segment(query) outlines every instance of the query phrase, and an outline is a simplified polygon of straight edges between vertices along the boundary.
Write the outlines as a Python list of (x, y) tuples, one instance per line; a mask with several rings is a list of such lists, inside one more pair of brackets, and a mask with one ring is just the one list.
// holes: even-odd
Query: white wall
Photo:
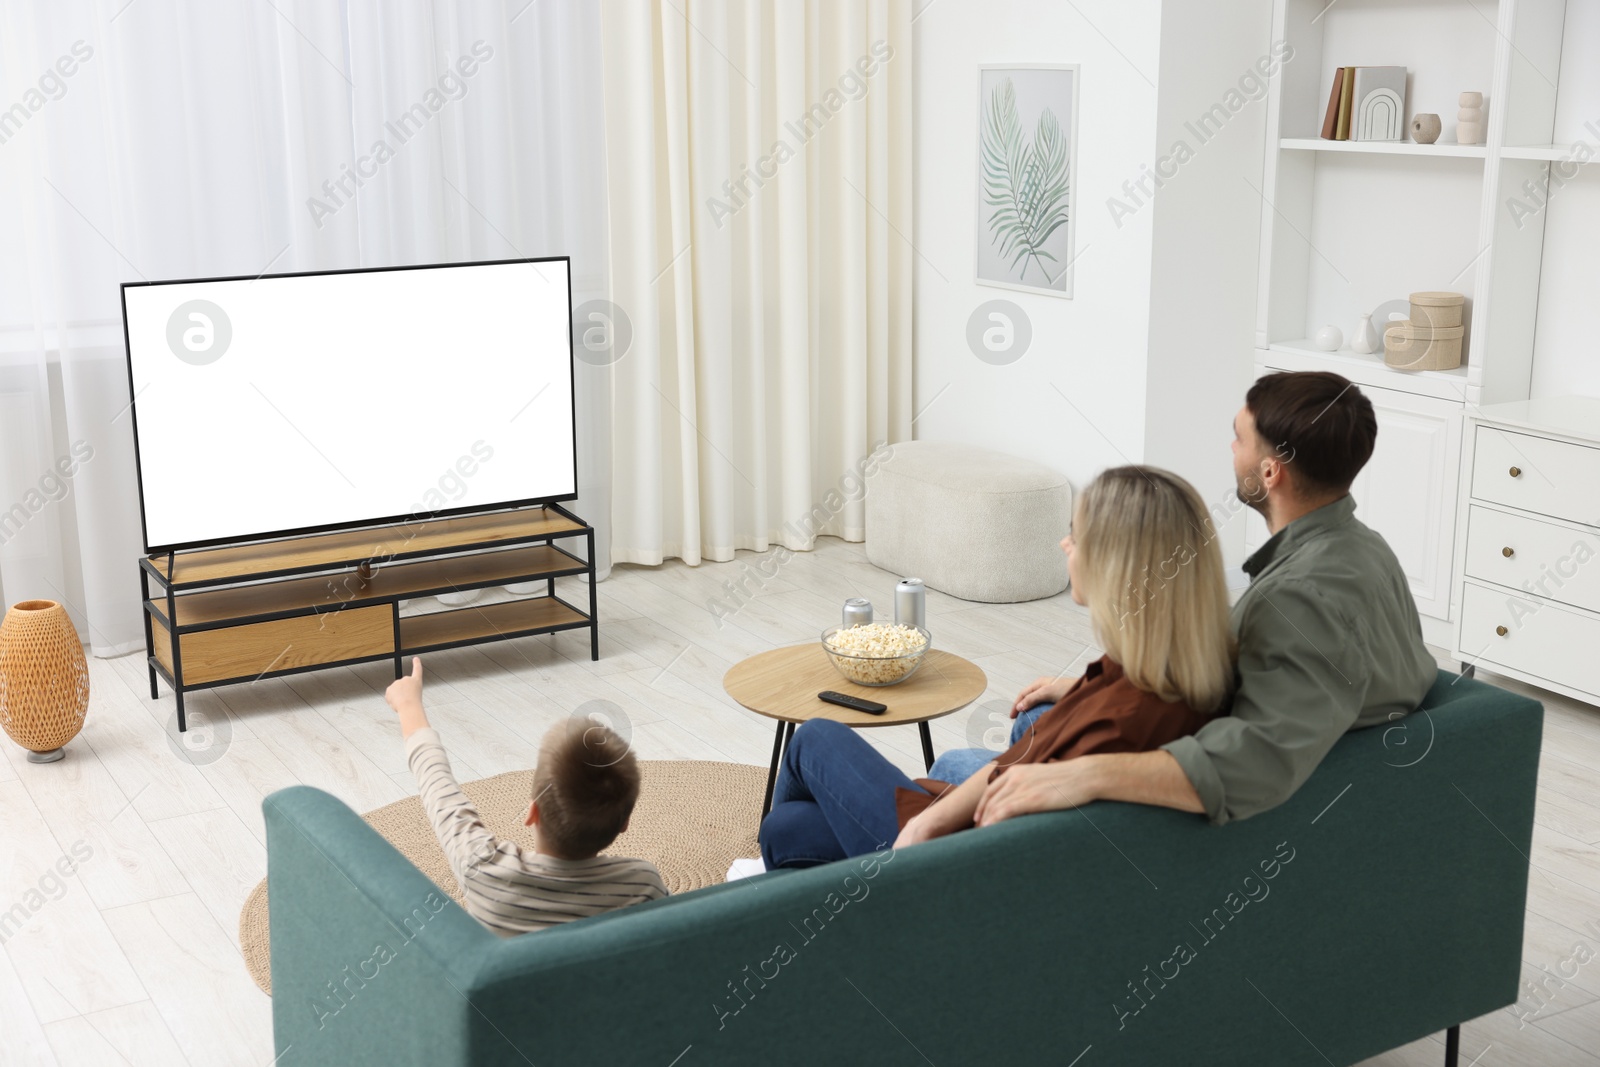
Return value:
[[(1107, 465), (1150, 461), (1188, 476), (1211, 504), (1231, 489), (1230, 422), (1250, 381), (1260, 208), (1265, 99), (1248, 102), (1203, 146), (1190, 134), (1196, 153), (1151, 198), (1125, 190), (1167, 153), (1187, 122), (1219, 101), (1269, 46), (1270, 0), (1186, 0), (1182, 3), (1082, 1), (1071, 6), (1000, 0), (988, 4), (929, 4), (916, 22), (915, 359), (916, 437), (970, 443), (1045, 462), (1081, 486)], [(1077, 267), (1074, 297), (1068, 300), (977, 285), (973, 279), (977, 175), (978, 67), (985, 63), (1080, 63), (1081, 69), (1075, 190)], [(1015, 363), (998, 367), (979, 360), (967, 345), (967, 322), (977, 307), (992, 299), (1011, 299), (1029, 316), (1033, 334), (1029, 351)], [(1242, 557), (1242, 522), (1224, 531), (1224, 552), (1234, 564)]]
[[(1600, 359), (1595, 359), (1593, 315), (1600, 258), (1593, 237), (1600, 229), (1600, 161), (1578, 166), (1552, 165), (1551, 187), (1543, 217), (1545, 229), (1530, 392), (1533, 397), (1568, 395), (1600, 396)], [(1553, 139), (1558, 144), (1587, 144), (1588, 158), (1600, 160), (1600, 63), (1593, 62), (1592, 45), (1600, 36), (1600, 5), (1576, 3), (1567, 6)]]
[[(1266, 79), (1259, 74), (1281, 58), (1271, 52), (1271, 0), (1181, 0), (1164, 7), (1155, 160), (1168, 175), (1148, 206), (1156, 216), (1151, 269), (1151, 306), (1146, 401), (1145, 462), (1175, 471), (1194, 484), (1220, 524), (1219, 535), (1226, 560), (1235, 565), (1244, 559), (1244, 509), (1224, 524), (1235, 486), (1231, 463), (1232, 420), (1252, 379), (1266, 111)], [(1198, 119), (1217, 103), (1230, 113), (1224, 124), (1218, 116), (1201, 128)]]
[[(1593, 238), (1600, 232), (1600, 162), (1568, 169), (1560, 185), (1552, 178), (1546, 217), (1530, 391), (1533, 397), (1576, 395), (1600, 397), (1600, 359), (1596, 359), (1594, 313), (1600, 269), (1600, 253)], [(1600, 150), (1600, 138), (1588, 132), (1573, 139), (1586, 138), (1590, 145)], [(1596, 107), (1596, 125), (1600, 127), (1600, 106)]]
[[(1150, 160), (1155, 133), (1160, 4), (1154, 0), (1080, 0), (1075, 6), (1024, 0), (928, 3), (916, 20), (915, 217), (911, 238), (917, 250), (915, 282), (915, 437), (975, 444), (1047, 463), (1081, 486), (1106, 466), (1140, 460), (1144, 451), (1151, 212), (1140, 212), (1116, 228), (1104, 205), (1109, 194)], [(974, 280), (979, 63), (1081, 64), (1077, 148), (1079, 171), (1073, 175), (1078, 252), (1073, 300), (977, 285)], [(982, 303), (1003, 298), (1020, 305), (1032, 324), (1030, 349), (1015, 363), (999, 367), (980, 361), (966, 344), (967, 320)]]

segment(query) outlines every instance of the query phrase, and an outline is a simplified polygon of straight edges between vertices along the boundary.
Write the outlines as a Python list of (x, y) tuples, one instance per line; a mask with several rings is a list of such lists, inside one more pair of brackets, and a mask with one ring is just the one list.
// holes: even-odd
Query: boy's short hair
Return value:
[(640, 793), (640, 774), (637, 762), (627, 743), (609, 728), (587, 718), (571, 718), (549, 729), (542, 742), (533, 781), (533, 797), (539, 808), (539, 834), (565, 858), (576, 859), (592, 857), (611, 844), (626, 825)]
[(1303, 492), (1346, 491), (1372, 455), (1378, 430), (1374, 409), (1369, 399), (1352, 383), (1335, 373), (1320, 372), (1277, 372), (1258, 379), (1248, 391), (1246, 401), (1260, 438), (1294, 469), (1295, 488)]

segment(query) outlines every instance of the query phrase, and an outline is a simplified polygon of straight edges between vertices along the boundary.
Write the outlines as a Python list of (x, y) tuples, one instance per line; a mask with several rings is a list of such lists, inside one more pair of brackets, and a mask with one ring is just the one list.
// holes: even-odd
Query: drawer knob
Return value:
[(1507, 558), (1512, 558), (1514, 555), (1514, 550), (1508, 546), (1502, 549), (1502, 555)]
[(1520, 476), (1521, 472), (1520, 467), (1513, 466), (1508, 470), (1511, 477), (1515, 478)]
[(1508, 634), (1507, 628), (1503, 625), (1496, 626), (1496, 635), (1503, 637)]

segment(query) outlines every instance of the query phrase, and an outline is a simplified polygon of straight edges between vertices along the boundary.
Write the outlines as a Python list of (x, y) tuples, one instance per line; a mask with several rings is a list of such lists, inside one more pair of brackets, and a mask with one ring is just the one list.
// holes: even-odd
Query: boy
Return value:
[(567, 720), (549, 729), (542, 741), (525, 825), (535, 827), (535, 851), (492, 836), (455, 779), (437, 734), (429, 725), (422, 704), (422, 665), (415, 657), (411, 674), (392, 683), (384, 695), (399, 717), (409, 764), (418, 781), (421, 801), (451, 868), (463, 890), (465, 910), (498, 935), (512, 936), (667, 895), (657, 868), (645, 860), (598, 856), (626, 827), (639, 793), (640, 776), (636, 760), (623, 740), (607, 728), (585, 720)]

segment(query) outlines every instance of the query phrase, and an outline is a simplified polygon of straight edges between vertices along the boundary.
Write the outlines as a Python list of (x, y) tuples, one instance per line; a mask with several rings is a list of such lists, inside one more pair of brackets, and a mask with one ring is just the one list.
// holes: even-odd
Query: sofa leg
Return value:
[(1459, 1024), (1448, 1029), (1446, 1035), (1445, 1067), (1458, 1067), (1460, 1038), (1460, 1028)]

